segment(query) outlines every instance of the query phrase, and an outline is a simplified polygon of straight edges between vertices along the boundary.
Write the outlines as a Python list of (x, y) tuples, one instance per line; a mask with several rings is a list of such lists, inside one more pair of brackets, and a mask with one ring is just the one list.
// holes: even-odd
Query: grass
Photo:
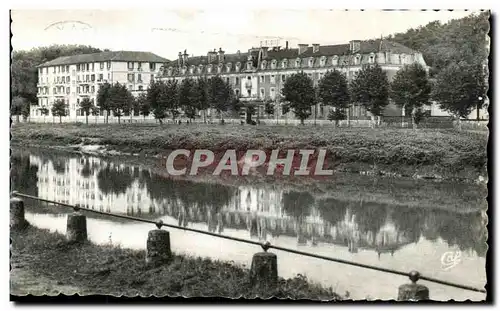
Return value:
[(274, 296), (278, 298), (321, 300), (337, 300), (341, 298), (330, 289), (309, 283), (305, 277), (299, 276), (292, 279), (280, 279), (277, 289), (273, 292), (264, 293), (250, 286), (248, 270), (230, 263), (206, 259), (174, 255), (171, 263), (155, 268), (145, 266), (145, 252), (108, 246), (100, 246), (89, 243), (79, 244), (69, 244), (63, 235), (36, 228), (29, 225), (23, 230), (11, 230), (11, 261), (22, 261), (24, 269), (36, 273), (35, 277), (52, 280), (67, 287), (78, 288), (80, 295), (97, 294), (119, 296), (147, 296), (154, 295), (158, 297), (170, 296), (197, 297), (253, 298)]
[(89, 145), (103, 145), (110, 149), (129, 154), (153, 155), (162, 154), (169, 150), (181, 148), (188, 149), (209, 149), (215, 152), (224, 152), (229, 149), (243, 150), (254, 149), (269, 150), (273, 149), (324, 148), (328, 151), (327, 162), (346, 171), (377, 167), (382, 170), (388, 169), (394, 172), (404, 172), (411, 175), (417, 171), (431, 174), (464, 175), (484, 174), (487, 160), (486, 148), (488, 139), (488, 132), (461, 131), (450, 129), (393, 129), (347, 128), (337, 129), (307, 126), (291, 126), (191, 125), (187, 124), (175, 125), (135, 124), (107, 124), (89, 126), (81, 124), (40, 124), (20, 123), (12, 126), (12, 143), (20, 145), (52, 145), (64, 146), (80, 144)]

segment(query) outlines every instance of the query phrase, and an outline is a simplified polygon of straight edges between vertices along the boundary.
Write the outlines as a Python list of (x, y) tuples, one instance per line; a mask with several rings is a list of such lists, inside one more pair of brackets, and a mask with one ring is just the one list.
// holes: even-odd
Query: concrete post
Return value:
[(24, 228), (27, 224), (27, 222), (25, 219), (24, 202), (19, 198), (15, 197), (10, 199), (10, 228), (13, 229), (20, 229)]
[(420, 276), (419, 272), (413, 271), (409, 275), (410, 279), (413, 283), (404, 284), (399, 287), (398, 292), (398, 301), (412, 301), (429, 300), (429, 289), (425, 286), (420, 284), (416, 284)]
[(277, 287), (278, 280), (277, 263), (277, 258), (276, 254), (268, 252), (260, 252), (253, 255), (250, 273), (250, 282), (252, 287), (256, 287), (260, 289), (267, 289), (265, 288), (273, 289)]
[(78, 212), (72, 214), (68, 214), (67, 219), (67, 228), (66, 237), (69, 242), (74, 242), (81, 243), (87, 241), (87, 235), (86, 216)]
[(147, 246), (146, 251), (146, 265), (156, 266), (167, 263), (171, 259), (172, 255), (170, 245), (170, 239), (168, 231), (159, 229), (155, 229), (148, 232)]

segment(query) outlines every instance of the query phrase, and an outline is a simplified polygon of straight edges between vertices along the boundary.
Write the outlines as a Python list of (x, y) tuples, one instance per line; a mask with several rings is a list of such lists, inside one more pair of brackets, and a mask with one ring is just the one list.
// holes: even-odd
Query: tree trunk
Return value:
[(19, 115), (16, 115), (16, 122), (19, 123), (20, 122)]
[(122, 123), (120, 122), (121, 120), (121, 116), (118, 116), (118, 124)]
[(88, 114), (86, 114), (86, 123), (88, 126)]
[(317, 106), (315, 103), (314, 108), (314, 124), (316, 127), (317, 113)]
[(304, 119), (301, 118), (300, 121), (301, 121), (301, 125), (304, 125)]
[(108, 122), (109, 112), (106, 112), (106, 122), (104, 123), (108, 124)]
[(206, 125), (206, 109), (203, 109), (203, 120)]
[(62, 116), (59, 116), (59, 120), (60, 122), (58, 123), (62, 123)]
[(347, 124), (349, 128), (350, 126), (350, 107), (347, 107)]
[(477, 104), (476, 109), (476, 117), (477, 121), (480, 121), (480, 112), (481, 104)]

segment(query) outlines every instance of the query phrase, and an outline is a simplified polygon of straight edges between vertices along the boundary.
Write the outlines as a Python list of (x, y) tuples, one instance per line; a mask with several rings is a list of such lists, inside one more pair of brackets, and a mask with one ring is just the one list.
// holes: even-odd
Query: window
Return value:
[(77, 76), (77, 81), (80, 82), (81, 80), (80, 79), (80, 75)]
[(230, 78), (228, 77), (226, 77), (226, 83), (229, 84), (230, 82)]
[(150, 81), (154, 81), (155, 75), (153, 74), (151, 74), (150, 79)]
[[(78, 85), (77, 89), (77, 93), (80, 94), (80, 88)], [(78, 101), (79, 103), (79, 98)]]
[(104, 69), (104, 62), (100, 62), (100, 68), (101, 70)]
[(142, 70), (142, 63), (140, 62), (138, 62), (138, 70)]
[(60, 73), (61, 71), (61, 66), (57, 66), (57, 72)]
[(265, 79), (265, 76), (260, 76), (260, 83), (264, 83)]
[(275, 79), (275, 75), (271, 75), (270, 82), (270, 83), (275, 84), (276, 83)]
[(86, 75), (85, 77), (85, 81), (88, 82), (90, 77), (88, 76), (90, 75)]
[(90, 65), (88, 62), (86, 65), (86, 71), (89, 71), (90, 67)]
[(361, 64), (360, 63), (360, 58), (361, 58), (359, 54), (355, 56), (355, 65)]
[(67, 76), (66, 78), (66, 82), (69, 83), (70, 81), (70, 76)]
[(143, 91), (143, 86), (141, 85), (142, 86), (138, 86), (138, 90), (141, 91)]
[(80, 64), (77, 64), (76, 67), (77, 69), (75, 70), (80, 71)]
[(264, 69), (262, 70), (266, 69), (266, 62), (264, 62), (266, 61), (262, 62), (261, 67), (261, 69)]
[(136, 80), (140, 83), (142, 83), (142, 78), (141, 74), (138, 74), (138, 79)]
[(127, 75), (128, 77), (128, 82), (134, 82), (134, 74), (129, 74)]
[(70, 69), (69, 71), (69, 66), (70, 65), (66, 66), (66, 72), (68, 72), (69, 74)]
[(338, 56), (333, 56), (332, 59), (332, 64), (333, 66), (337, 66), (338, 64)]
[(271, 68), (274, 69), (276, 68), (276, 60), (272, 60), (271, 64)]
[(90, 86), (87, 85), (85, 88), (86, 93), (89, 93), (90, 91)]
[(70, 87), (67, 87), (66, 90), (66, 94), (70, 94)]
[(235, 80), (235, 84), (238, 85), (239, 83), (239, 77), (236, 77)]
[(235, 94), (238, 98), (240, 94), (240, 93), (239, 89), (235, 89)]
[(282, 63), (282, 68), (287, 68), (287, 60), (284, 60)]
[(91, 66), (91, 70), (94, 71), (94, 65), (96, 64), (92, 63)]
[(127, 62), (127, 65), (129, 70), (133, 70), (134, 63), (132, 62)]
[(57, 68), (53, 67), (53, 73), (56, 73), (56, 69)]
[(107, 69), (110, 69), (111, 67), (111, 61), (108, 61), (107, 64)]
[(67, 67), (63, 66), (62, 66), (61, 70), (64, 74), (65, 71), (65, 68)]
[(275, 89), (274, 88), (270, 88), (270, 96), (273, 100), (275, 97)]
[(91, 86), (91, 93), (95, 93), (95, 86)]
[(265, 96), (265, 89), (263, 88), (260, 89), (261, 98), (264, 98)]
[(309, 60), (309, 67), (313, 67), (314, 61), (313, 57), (312, 59), (311, 57)]
[(298, 68), (300, 67), (300, 59), (297, 59), (295, 63), (295, 67)]
[(103, 74), (99, 74), (99, 80), (97, 81), (102, 81), (103, 79)]
[(92, 74), (91, 77), (91, 81), (94, 82), (95, 80), (95, 74)]
[(155, 71), (156, 69), (156, 63), (150, 63), (150, 71)]
[(284, 82), (285, 82), (286, 78), (286, 75), (282, 74), (284, 75), (281, 75), (281, 81)]

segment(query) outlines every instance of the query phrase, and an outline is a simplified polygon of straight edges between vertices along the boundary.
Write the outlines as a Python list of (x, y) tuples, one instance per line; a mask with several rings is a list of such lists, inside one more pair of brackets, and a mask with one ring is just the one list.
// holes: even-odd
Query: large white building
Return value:
[[(63, 99), (67, 103), (69, 119), (73, 121), (84, 115), (79, 108), (79, 102), (86, 97), (94, 101), (100, 85), (107, 82), (112, 84), (118, 82), (126, 85), (133, 94), (146, 90), (150, 82), (159, 73), (161, 68), (168, 60), (149, 52), (125, 51), (111, 51), (104, 52), (61, 57), (42, 64), (38, 66), (38, 104), (31, 107), (30, 116), (42, 117), (40, 109), (44, 107), (49, 110), (49, 116), (52, 116), (51, 108), (56, 99)], [(101, 112), (102, 117), (107, 112)]]

